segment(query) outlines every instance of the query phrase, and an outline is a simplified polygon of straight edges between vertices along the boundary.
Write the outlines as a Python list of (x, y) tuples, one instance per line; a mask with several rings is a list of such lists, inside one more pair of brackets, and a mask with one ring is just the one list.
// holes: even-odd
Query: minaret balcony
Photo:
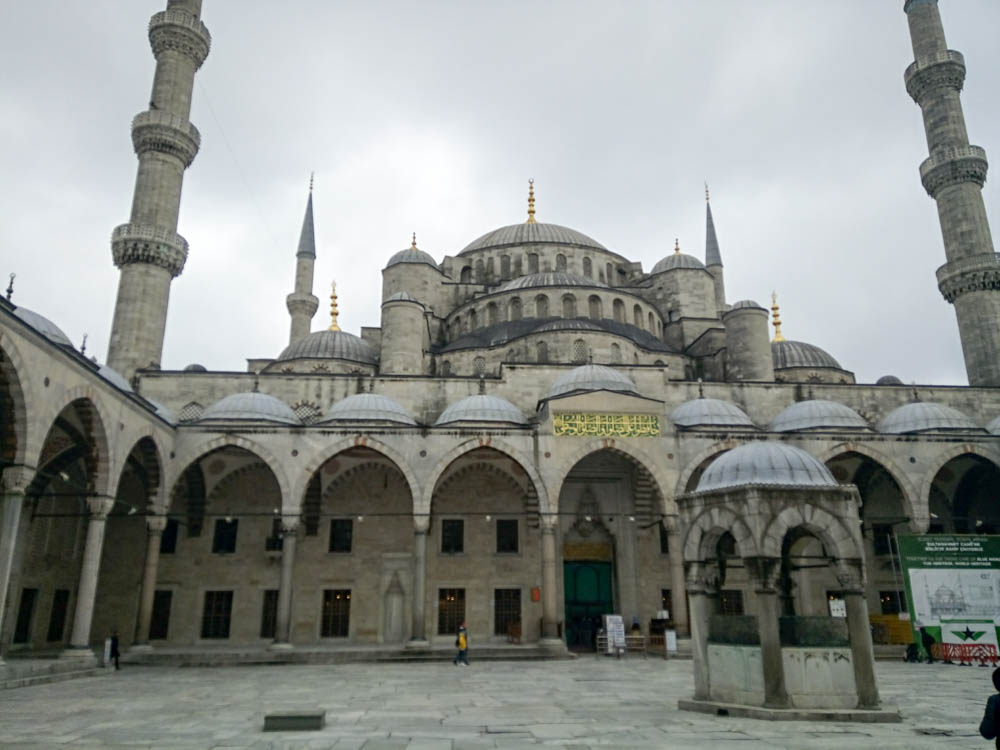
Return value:
[(969, 146), (943, 148), (935, 151), (920, 166), (920, 174), (923, 185), (933, 199), (942, 188), (964, 183), (974, 183), (980, 187), (985, 184), (988, 167), (985, 149), (970, 144)]
[(188, 243), (183, 237), (174, 232), (152, 225), (129, 223), (117, 226), (112, 232), (112, 248), (114, 264), (118, 267), (135, 263), (142, 263), (156, 265), (168, 270), (173, 278), (178, 276), (183, 269), (188, 252)]
[(919, 104), (926, 93), (942, 87), (953, 89), (960, 92), (963, 87), (966, 74), (966, 68), (963, 55), (957, 51), (947, 50), (931, 56), (919, 58), (908, 66), (904, 74), (905, 87), (909, 95)]
[(181, 160), (185, 167), (190, 166), (200, 148), (200, 134), (196, 127), (188, 121), (169, 112), (158, 110), (150, 110), (137, 114), (132, 121), (132, 137), (135, 153), (140, 154), (152, 151), (169, 154)]
[(950, 303), (963, 294), (968, 292), (1000, 289), (1000, 253), (985, 253), (962, 258), (945, 264), (936, 270), (939, 289), (946, 300)]
[(203, 22), (188, 12), (173, 9), (156, 13), (150, 19), (148, 33), (154, 56), (158, 57), (163, 51), (172, 50), (186, 55), (195, 61), (196, 68), (200, 68), (210, 51), (211, 35)]

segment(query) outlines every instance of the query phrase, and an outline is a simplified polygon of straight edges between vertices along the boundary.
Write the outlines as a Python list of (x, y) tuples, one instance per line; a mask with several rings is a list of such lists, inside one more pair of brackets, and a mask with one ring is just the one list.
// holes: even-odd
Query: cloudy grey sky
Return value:
[[(539, 220), (571, 226), (649, 268), (679, 241), (683, 250), (702, 257), (704, 249), (704, 180), (710, 182), (730, 301), (779, 294), (786, 337), (819, 344), (867, 383), (888, 372), (918, 383), (966, 383), (954, 312), (937, 291), (934, 270), (945, 261), (935, 207), (922, 189), (916, 167), (928, 155), (919, 111), (905, 93), (901, 74), (912, 58), (902, 0), (670, 0), (342, 1), (204, 0), (203, 18), (213, 35), (212, 52), (196, 79), (192, 120), (202, 133), (202, 151), (186, 175), (179, 230), (192, 245), (186, 269), (173, 284), (163, 362), (166, 369), (198, 361), (214, 369), (244, 370), (246, 357), (274, 357), (288, 341), (285, 295), (292, 290), (295, 252), (310, 172), (315, 170), (317, 329), (327, 326), (328, 282), (338, 280), (343, 329), (379, 325), (380, 268), (416, 231), (420, 247), (440, 260), (492, 228), (524, 220), (527, 178), (536, 179)], [(144, 33), (148, 17), (165, 6), (164, 0), (6, 0), (0, 30), (0, 201), (0, 272), (17, 272), (15, 302), (50, 316), (77, 344), (89, 332), (88, 352), (105, 357), (118, 276), (110, 256), (109, 231), (128, 219), (136, 164), (129, 135), (131, 117), (146, 107), (155, 64)], [(965, 54), (969, 72), (963, 99), (971, 139), (1000, 164), (1000, 52), (1000, 1), (941, 0), (949, 46)], [(995, 181), (985, 188), (987, 207), (997, 230)]]

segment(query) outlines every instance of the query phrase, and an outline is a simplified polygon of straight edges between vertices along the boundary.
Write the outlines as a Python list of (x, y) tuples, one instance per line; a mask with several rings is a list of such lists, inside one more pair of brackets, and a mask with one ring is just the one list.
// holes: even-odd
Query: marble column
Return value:
[(544, 523), (541, 529), (542, 555), (542, 628), (541, 639), (544, 644), (563, 645), (558, 633), (557, 562), (556, 545), (556, 529), (554, 525)]
[(777, 590), (772, 587), (762, 587), (756, 589), (758, 612), (758, 621), (765, 695), (764, 706), (772, 708), (786, 708), (790, 706), (785, 684), (779, 626), (780, 604)]
[(138, 621), (138, 627), (132, 650), (147, 650), (151, 649), (148, 642), (157, 578), (157, 573), (162, 535), (167, 523), (166, 517), (161, 515), (147, 516), (146, 523), (148, 532), (147, 541), (147, 547), (141, 593)]
[(276, 633), (272, 648), (279, 649), (289, 649), (293, 648), (291, 641), (291, 620), (292, 598), (294, 582), (293, 578), (295, 555), (299, 525), (299, 517), (284, 517), (281, 524), (282, 530), (281, 572), (276, 617)]
[(105, 497), (92, 497), (87, 500), (90, 514), (77, 594), (73, 625), (69, 648), (62, 655), (89, 657), (93, 655), (90, 645), (91, 630), (107, 517), (114, 505), (114, 499)]
[(668, 538), (668, 547), (671, 581), (671, 603), (672, 609), (670, 615), (679, 636), (688, 636), (691, 632), (689, 621), (686, 588), (683, 559), (682, 536), (676, 528), (667, 530)]
[(426, 648), (430, 646), (425, 634), (426, 606), (426, 566), (428, 531), (428, 527), (426, 523), (415, 527), (414, 538), (414, 577), (413, 581), (412, 626), (411, 638), (406, 648)]
[(708, 656), (708, 641), (711, 616), (718, 613), (717, 572), (709, 566), (696, 562), (688, 564), (686, 588), (690, 596), (690, 609), (689, 618), (695, 686), (694, 700), (711, 700), (711, 695)]
[(858, 708), (875, 709), (881, 705), (874, 670), (874, 656), (867, 604), (862, 590), (843, 591), (847, 613), (847, 622), (858, 697)]
[[(3, 631), (4, 618), (6, 614), (6, 604), (20, 519), (25, 497), (25, 489), (21, 487), (5, 488), (2, 495), (2, 515), (0, 515), (0, 632)], [(4, 663), (0, 657), (0, 667)]]

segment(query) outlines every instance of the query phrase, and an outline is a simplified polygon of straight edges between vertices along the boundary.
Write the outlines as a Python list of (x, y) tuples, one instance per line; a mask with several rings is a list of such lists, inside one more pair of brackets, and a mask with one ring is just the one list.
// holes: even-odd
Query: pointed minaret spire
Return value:
[(779, 311), (779, 307), (777, 303), (776, 292), (772, 292), (772, 304), (771, 308), (773, 317), (773, 324), (775, 331), (774, 342), (781, 342), (785, 341), (781, 331), (781, 323)]
[(289, 346), (309, 334), (311, 327), (311, 321), (318, 308), (319, 301), (312, 293), (315, 257), (315, 235), (313, 215), (313, 197), (314, 175), (311, 175), (307, 203), (296, 255), (296, 268), (294, 292), (286, 297), (286, 305), (291, 318)]
[(338, 324), (338, 317), (339, 313), (337, 301), (338, 300), (338, 296), (336, 292), (336, 281), (331, 282), (331, 293), (330, 297), (331, 305), (330, 309), (331, 323), (328, 329), (330, 331), (339, 331), (341, 330)]
[(716, 308), (720, 313), (726, 309), (723, 265), (711, 208), (709, 188), (706, 181), (705, 186), (706, 210), (706, 237), (705, 260), (706, 268), (712, 276), (715, 288)]
[(528, 216), (526, 224), (533, 224), (537, 223), (535, 217), (535, 203), (534, 190), (533, 186), (534, 182), (533, 178), (529, 178)]

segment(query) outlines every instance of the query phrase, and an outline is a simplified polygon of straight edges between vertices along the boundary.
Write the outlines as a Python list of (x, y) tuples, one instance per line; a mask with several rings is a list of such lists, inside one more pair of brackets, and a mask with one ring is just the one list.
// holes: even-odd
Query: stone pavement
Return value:
[[(877, 666), (883, 698), (900, 706), (905, 717), (902, 724), (827, 724), (722, 718), (677, 711), (677, 699), (691, 695), (692, 662), (584, 657), (573, 661), (473, 663), (468, 669), (449, 664), (351, 664), (340, 666), (269, 666), (206, 668), (131, 667), (97, 677), (0, 692), (0, 748), (24, 749), (80, 747), (101, 748), (329, 748), (361, 750), (452, 750), (538, 746), (557, 748), (646, 748), (744, 750), (779, 748), (798, 750), (877, 748), (882, 750), (992, 747), (978, 736), (977, 727), (990, 686), (989, 668), (880, 662)], [(327, 728), (317, 732), (262, 733), (264, 713), (316, 707), (327, 710)]]

